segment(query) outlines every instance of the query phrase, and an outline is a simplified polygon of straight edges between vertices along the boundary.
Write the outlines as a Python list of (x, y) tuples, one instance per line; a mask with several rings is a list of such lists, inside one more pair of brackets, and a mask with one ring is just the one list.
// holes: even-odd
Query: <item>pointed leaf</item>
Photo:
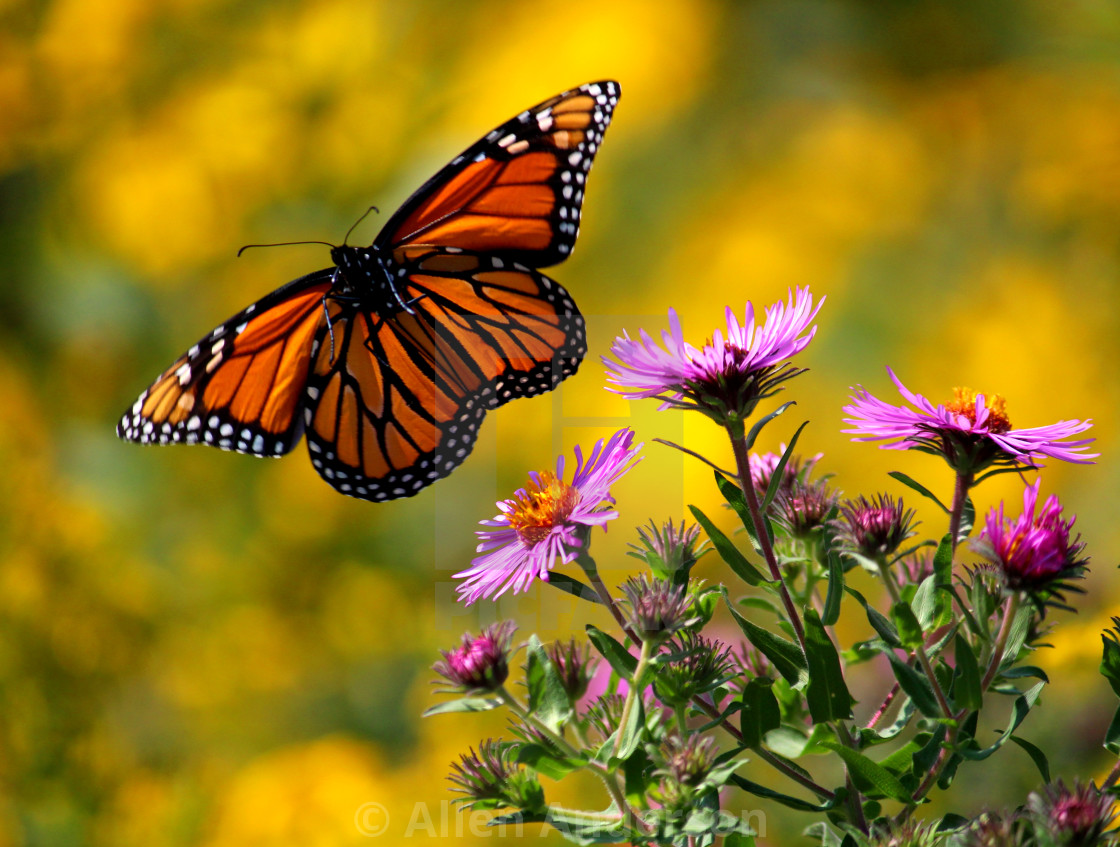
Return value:
[(1107, 730), (1103, 746), (1115, 755), (1120, 755), (1120, 709), (1118, 709), (1113, 718)]
[(838, 619), (845, 585), (844, 576), (844, 569), (840, 557), (831, 551), (828, 556), (828, 562), (829, 572), (827, 593), (821, 617), (822, 623), (828, 626), (834, 625)]
[(987, 758), (1004, 744), (1023, 721), (1036, 702), (1045, 684), (1040, 682), (1015, 699), (1008, 727), (1003, 731), (995, 743), (986, 748), (980, 749), (971, 749), (965, 748), (960, 750), (960, 755), (969, 760), (979, 761)]
[(596, 592), (590, 587), (575, 578), (563, 573), (553, 571), (548, 574), (547, 584), (580, 598), (595, 603), (602, 604), (603, 602)]
[(892, 606), (891, 611), (891, 619), (895, 626), (904, 648), (911, 651), (923, 642), (923, 632), (922, 627), (909, 604), (902, 600)]
[(630, 653), (626, 648), (610, 635), (600, 630), (593, 625), (587, 624), (585, 629), (590, 640), (597, 650), (608, 662), (614, 671), (623, 679), (630, 680), (637, 668), (637, 658)]
[(929, 499), (942, 509), (947, 515), (951, 510), (943, 504), (931, 491), (905, 474), (897, 471), (891, 471), (888, 475), (925, 497)]
[(793, 400), (782, 405), (772, 412), (762, 418), (754, 424), (748, 434), (746, 440), (746, 446), (748, 450), (752, 449), (759, 435), (764, 427), (774, 419), (782, 414), (792, 406), (797, 404)]
[(953, 695), (954, 702), (958, 709), (976, 710), (980, 708), (982, 704), (981, 675), (975, 655), (971, 647), (963, 636), (958, 633), (955, 642), (955, 650), (956, 680)]
[(888, 650), (885, 654), (890, 662), (895, 676), (903, 691), (911, 698), (922, 713), (930, 717), (936, 718), (945, 717), (942, 713), (929, 681), (918, 671), (907, 663), (899, 659), (893, 652)]
[(1039, 771), (1044, 783), (1051, 783), (1051, 778), (1048, 760), (1044, 752), (1034, 744), (1018, 736), (1012, 735), (1010, 740), (1022, 748), (1032, 759)]
[(764, 678), (754, 678), (744, 688), (741, 698), (742, 705), (740, 719), (743, 746), (753, 748), (758, 747), (767, 733), (781, 726), (781, 717), (779, 704), (772, 690), (772, 682)]
[(965, 540), (971, 532), (975, 521), (975, 506), (971, 497), (966, 497), (962, 513), (959, 530), (958, 543)]
[(845, 591), (856, 599), (864, 608), (869, 622), (873, 628), (890, 647), (902, 648), (902, 644), (894, 627), (889, 620), (868, 603), (860, 592), (850, 587), (845, 587)]
[(795, 810), (813, 812), (827, 811), (835, 806), (835, 800), (817, 804), (787, 795), (782, 794), (738, 775), (733, 775), (728, 779), (730, 783), (749, 793), (772, 800)]
[(798, 439), (804, 428), (808, 425), (808, 421), (804, 421), (796, 431), (782, 455), (771, 476), (763, 501), (759, 506), (764, 512), (772, 502), (780, 487), (785, 468), (791, 456)]
[(905, 803), (910, 803), (910, 793), (897, 777), (885, 768), (858, 752), (837, 742), (832, 742), (827, 745), (845, 762), (857, 788), (873, 797), (886, 797)]
[(423, 718), (440, 714), (488, 711), (501, 706), (501, 701), (495, 698), (477, 697), (464, 697), (438, 704), (429, 708), (422, 713)]
[(806, 697), (811, 716), (816, 723), (823, 723), (837, 719), (851, 718), (851, 708), (853, 701), (845, 682), (839, 656), (816, 611), (810, 608), (805, 611), (804, 620), (809, 679)]
[(791, 685), (795, 685), (800, 681), (807, 670), (804, 656), (797, 645), (750, 622), (736, 610), (727, 597), (726, 589), (723, 589), (725, 601), (734, 618), (750, 642), (766, 656), (778, 671)]
[(701, 510), (694, 506), (689, 506), (690, 511), (703, 528), (711, 540), (715, 549), (736, 575), (752, 586), (758, 585), (767, 581), (763, 574), (754, 567), (738, 549), (731, 540), (708, 519)]
[(573, 710), (571, 700), (554, 664), (548, 656), (536, 634), (530, 636), (527, 645), (526, 683), (529, 697), (529, 711), (550, 729), (556, 731), (571, 717)]
[(1102, 633), (1103, 648), (1100, 672), (1109, 683), (1114, 693), (1120, 698), (1120, 618), (1113, 617), (1114, 628), (1106, 630)]
[(941, 540), (936, 551), (933, 559), (934, 575), (936, 579), (936, 585), (940, 588), (950, 588), (952, 580), (953, 546), (950, 534), (946, 533)]

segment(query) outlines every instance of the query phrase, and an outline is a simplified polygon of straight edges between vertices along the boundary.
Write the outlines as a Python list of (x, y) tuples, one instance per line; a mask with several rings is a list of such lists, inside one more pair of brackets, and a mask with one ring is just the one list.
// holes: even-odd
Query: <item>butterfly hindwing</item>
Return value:
[(296, 279), (224, 322), (165, 370), (117, 424), (119, 437), (142, 443), (200, 443), (265, 457), (286, 454), (305, 434), (313, 465), (326, 481), (343, 494), (376, 501), (409, 496), (454, 470), (471, 451), (486, 412), (515, 398), (547, 392), (576, 371), (586, 351), (584, 320), (565, 289), (536, 270), (565, 260), (575, 245), (588, 173), (620, 96), (618, 83), (606, 80), (572, 89), (534, 106), (493, 130), (433, 176), (403, 204), (368, 248), (332, 247), (334, 267)]
[(577, 235), (587, 175), (619, 99), (619, 85), (612, 81), (600, 81), (567, 91), (528, 109), (487, 134), (450, 163), (409, 198), (387, 223), (374, 244), (391, 249), (395, 260), (401, 264), (432, 247), (447, 247), (502, 255), (535, 269), (559, 263), (571, 254)]
[(324, 319), (323, 302), (332, 286), (333, 271), (323, 270), (291, 282), (219, 325), (166, 369), (138, 399), (117, 424), (118, 437), (142, 443), (200, 443), (262, 456), (276, 456), (290, 451), (302, 433), (301, 407), (314, 337)]
[(576, 370), (586, 350), (584, 320), (562, 286), (532, 269), (485, 256), (435, 251), (415, 266), (403, 287), (412, 309), (385, 321), (332, 303), (331, 331), (321, 330), (309, 379), (305, 429), (312, 462), (323, 478), (343, 493), (374, 501), (408, 496), (452, 472), (469, 454), (486, 411), (515, 398), (546, 392)]

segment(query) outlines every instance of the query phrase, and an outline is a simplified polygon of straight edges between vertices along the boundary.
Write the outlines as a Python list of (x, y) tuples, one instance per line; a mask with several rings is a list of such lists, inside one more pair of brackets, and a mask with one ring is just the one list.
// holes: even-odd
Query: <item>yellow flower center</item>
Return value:
[[(1007, 433), (1011, 428), (1011, 423), (1007, 415), (1005, 398), (1000, 395), (984, 393), (985, 405), (988, 410), (989, 414), (985, 424), (990, 431), (998, 434)], [(976, 422), (976, 398), (980, 392), (976, 392), (966, 387), (955, 387), (954, 392), (954, 399), (946, 404), (946, 408), (952, 413), (966, 417), (974, 426)]]
[(545, 539), (553, 527), (567, 519), (579, 501), (579, 491), (558, 477), (554, 473), (546, 471), (539, 474), (539, 482), (530, 482), (522, 493), (516, 494), (516, 503), (511, 512), (507, 513), (511, 527), (516, 530), (523, 543), (531, 546)]

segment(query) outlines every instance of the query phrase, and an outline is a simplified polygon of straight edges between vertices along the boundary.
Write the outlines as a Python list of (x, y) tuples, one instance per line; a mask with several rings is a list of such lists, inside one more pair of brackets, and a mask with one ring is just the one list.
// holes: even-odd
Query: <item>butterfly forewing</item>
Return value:
[(339, 265), (289, 283), (219, 326), (166, 370), (119, 421), (118, 436), (143, 443), (201, 443), (258, 455), (281, 455), (306, 434), (313, 465), (340, 492), (373, 501), (410, 496), (460, 465), (472, 447), (485, 412), (510, 400), (549, 391), (577, 369), (586, 351), (584, 321), (566, 290), (536, 270), (565, 260), (575, 245), (588, 172), (619, 98), (618, 83), (606, 81), (581, 86), (553, 97), (499, 126), (431, 178), (395, 213), (369, 248), (340, 247), (331, 251)]
[(619, 99), (619, 86), (611, 80), (584, 85), (553, 97), (501, 125), (465, 151), (416, 192), (388, 222), (375, 243), (391, 248), (397, 262), (403, 264), (434, 246), (500, 254), (537, 269), (561, 262), (572, 252), (577, 235), (587, 175)]
[(318, 342), (307, 390), (318, 406), (306, 412), (306, 434), (313, 464), (323, 477), (341, 492), (373, 501), (407, 496), (451, 472), (469, 454), (486, 411), (516, 398), (549, 391), (577, 369), (586, 349), (583, 319), (565, 289), (540, 273), (486, 256), (435, 252), (417, 265), (404, 287), (413, 309), (383, 322), (332, 304), (332, 332), (345, 336), (345, 346), (331, 355), (324, 332)]
[(279, 455), (290, 451), (302, 433), (302, 422), (297, 412), (303, 401), (306, 377), (309, 369), (311, 344), (324, 319), (323, 300), (331, 288), (333, 272), (324, 270), (292, 282), (222, 323), (171, 365), (137, 400), (117, 425), (118, 437), (142, 443), (200, 443), (262, 456)]

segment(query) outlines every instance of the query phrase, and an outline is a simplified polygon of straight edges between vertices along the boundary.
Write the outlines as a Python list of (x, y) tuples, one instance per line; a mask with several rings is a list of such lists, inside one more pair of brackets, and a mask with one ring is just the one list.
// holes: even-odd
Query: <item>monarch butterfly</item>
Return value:
[(342, 494), (374, 501), (410, 496), (456, 469), (470, 452), (485, 412), (513, 399), (547, 392), (576, 371), (586, 351), (584, 320), (565, 289), (536, 270), (564, 261), (574, 248), (587, 176), (621, 93), (617, 81), (598, 81), (558, 94), (497, 127), (429, 179), (392, 216), (369, 247), (340, 246), (330, 249), (333, 266), (289, 282), (219, 325), (172, 364), (145, 390), (117, 424), (117, 436), (133, 442), (205, 444), (261, 457), (289, 453), (305, 434), (312, 464), (321, 476)]

